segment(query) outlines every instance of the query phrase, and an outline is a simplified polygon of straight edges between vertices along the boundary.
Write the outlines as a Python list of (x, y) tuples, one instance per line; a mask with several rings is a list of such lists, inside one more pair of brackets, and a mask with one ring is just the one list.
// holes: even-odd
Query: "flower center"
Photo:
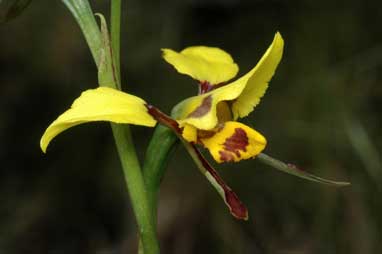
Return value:
[(223, 127), (225, 122), (233, 120), (233, 116), (229, 105), (227, 101), (222, 101), (217, 104), (217, 113), (218, 123), (216, 127), (214, 129), (210, 130), (199, 130), (197, 131), (197, 135), (198, 139), (203, 139), (212, 137), (217, 132)]

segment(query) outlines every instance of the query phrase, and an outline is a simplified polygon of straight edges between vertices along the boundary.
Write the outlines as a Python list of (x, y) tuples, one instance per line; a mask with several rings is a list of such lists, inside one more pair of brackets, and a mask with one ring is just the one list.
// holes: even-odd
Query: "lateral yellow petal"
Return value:
[(272, 43), (256, 66), (250, 71), (240, 79), (238, 81), (246, 83), (246, 87), (242, 93), (235, 101), (232, 105), (232, 110), (234, 115), (234, 119), (237, 119), (239, 117), (244, 117), (248, 115), (260, 101), (261, 97), (265, 94), (269, 82), (274, 74), (277, 67), (282, 57), (283, 51), (284, 42), (279, 32), (277, 32)]
[(197, 140), (197, 130), (194, 126), (187, 124), (183, 127), (182, 137), (189, 142), (194, 142), (194, 144)]
[(236, 99), (242, 92), (245, 87), (246, 83), (244, 82), (239, 82), (235, 81), (235, 82), (229, 84), (218, 88), (211, 91), (205, 94), (191, 97), (181, 102), (175, 106), (173, 110), (172, 115), (178, 122), (181, 127), (185, 126), (185, 124), (190, 124), (194, 126), (198, 129), (206, 130), (210, 130), (216, 127), (218, 123), (218, 119), (217, 108), (218, 103), (224, 101), (228, 101)]
[(100, 88), (88, 90), (82, 93), (80, 97), (75, 100), (70, 109), (66, 111), (62, 114), (47, 128), (40, 141), (40, 146), (43, 152), (46, 152), (46, 149), (52, 139), (60, 133), (69, 128), (83, 123), (97, 121), (108, 121), (116, 123), (124, 123), (154, 127), (157, 122), (147, 112), (147, 110), (145, 106), (146, 102), (140, 98), (111, 88), (101, 87)]
[(236, 162), (244, 159), (248, 159), (253, 157), (260, 153), (264, 149), (266, 145), (266, 139), (259, 133), (253, 129), (241, 123), (237, 122), (230, 121), (225, 123), (223, 127), (213, 136), (208, 138), (201, 139), (201, 141), (206, 148), (208, 149), (215, 160), (220, 163), (223, 162)]
[(211, 85), (215, 85), (227, 81), (236, 76), (239, 67), (234, 62), (231, 56), (226, 52), (216, 47), (196, 46), (190, 47), (183, 50), (179, 53), (169, 49), (162, 49), (164, 60), (174, 66), (179, 73), (185, 74), (199, 81), (208, 81)]

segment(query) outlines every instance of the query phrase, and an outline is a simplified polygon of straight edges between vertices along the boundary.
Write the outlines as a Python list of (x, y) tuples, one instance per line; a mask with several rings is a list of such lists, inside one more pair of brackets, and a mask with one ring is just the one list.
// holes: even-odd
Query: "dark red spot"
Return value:
[(209, 112), (211, 108), (212, 104), (212, 98), (210, 94), (209, 96), (205, 97), (202, 102), (200, 106), (197, 107), (194, 111), (190, 113), (187, 117), (199, 118), (203, 116)]
[(198, 158), (201, 162), (206, 170), (211, 174), (216, 181), (222, 188), (224, 191), (225, 196), (225, 200), (224, 200), (226, 204), (229, 208), (231, 213), (235, 218), (240, 219), (247, 220), (248, 218), (248, 211), (246, 207), (240, 200), (236, 194), (232, 190), (223, 180), (216, 171), (205, 159), (200, 153), (199, 151), (194, 144), (191, 144), (198, 157)]
[(199, 95), (204, 94), (218, 88), (223, 86), (227, 84), (224, 82), (217, 84), (212, 84), (207, 81), (202, 81), (200, 82), (199, 83)]
[(249, 144), (247, 133), (241, 128), (235, 128), (235, 130), (234, 134), (230, 137), (226, 139), (223, 145), (224, 147), (222, 151), (219, 151), (220, 157), (221, 160), (227, 162), (234, 161), (234, 153), (237, 157), (241, 157), (240, 151), (242, 151), (246, 152), (246, 148)]
[(201, 81), (199, 84), (199, 94), (203, 94), (208, 92), (211, 91), (213, 86), (207, 81)]

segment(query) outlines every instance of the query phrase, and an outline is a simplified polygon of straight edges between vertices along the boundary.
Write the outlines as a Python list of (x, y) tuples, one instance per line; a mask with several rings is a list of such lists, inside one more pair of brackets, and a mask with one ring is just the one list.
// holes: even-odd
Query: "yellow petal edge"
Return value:
[(230, 121), (225, 123), (223, 128), (213, 136), (209, 138), (201, 139), (201, 141), (206, 148), (207, 148), (214, 159), (216, 161), (219, 163), (224, 162), (236, 162), (244, 159), (248, 159), (253, 157), (260, 153), (264, 149), (266, 145), (266, 139), (260, 133), (249, 127), (241, 123), (237, 122)]
[(60, 133), (71, 127), (84, 123), (98, 121), (107, 121), (116, 123), (120, 123), (140, 125), (152, 127), (155, 126), (156, 122), (147, 112), (147, 110), (145, 106), (146, 102), (140, 98), (111, 88), (101, 87), (100, 88), (84, 91), (79, 98), (74, 101), (70, 109), (66, 111), (62, 114), (47, 128), (40, 141), (40, 146), (43, 152), (45, 153), (50, 141)]
[[(199, 129), (208, 130), (215, 128), (218, 122), (216, 108), (218, 103), (222, 101), (233, 101), (232, 106), (232, 111), (234, 115), (234, 119), (248, 115), (259, 102), (261, 97), (263, 96), (268, 86), (268, 83), (275, 71), (277, 66), (281, 59), (283, 48), (283, 40), (280, 34), (276, 33), (273, 41), (257, 65), (246, 74), (233, 82), (202, 95), (191, 97), (183, 101), (174, 107), (172, 115), (177, 119), (180, 125), (190, 124)], [(210, 97), (210, 110), (204, 114), (196, 117), (193, 113), (200, 108), (208, 97)]]
[(277, 67), (282, 58), (284, 43), (281, 33), (277, 32), (272, 43), (267, 50), (258, 63), (255, 67), (240, 79), (241, 81), (246, 83), (245, 88), (241, 94), (234, 102), (232, 106), (232, 110), (234, 115), (234, 119), (247, 116), (259, 103), (261, 98), (265, 93), (269, 82), (274, 74)]
[(216, 47), (196, 46), (190, 47), (183, 50), (179, 53), (170, 49), (162, 49), (164, 60), (173, 65), (178, 72), (190, 76), (196, 80), (201, 81), (208, 81), (211, 85), (215, 85), (227, 81), (236, 76), (239, 68), (228, 53)]

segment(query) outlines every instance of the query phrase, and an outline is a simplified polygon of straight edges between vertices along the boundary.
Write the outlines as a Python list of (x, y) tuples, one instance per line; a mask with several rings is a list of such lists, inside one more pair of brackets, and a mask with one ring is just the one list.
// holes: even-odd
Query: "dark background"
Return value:
[[(274, 253), (278, 254), (305, 253), (379, 253), (382, 247), (382, 174), (381, 170), (382, 44), (381, 21), (382, 7), (379, 1), (347, 1), (342, 4), (331, 1), (251, 1), (229, 0), (145, 1), (131, 0), (124, 3), (122, 33), (122, 70), (124, 90), (137, 95), (168, 112), (180, 100), (195, 94), (197, 88), (190, 78), (178, 74), (160, 58), (160, 48), (167, 47), (178, 50), (191, 45), (207, 45), (220, 47), (231, 53), (243, 74), (255, 65), (272, 40), (274, 33), (279, 30), (285, 39), (284, 57), (262, 102), (244, 122), (253, 126), (268, 138), (266, 153), (286, 161), (295, 163), (313, 173), (332, 179), (352, 181), (352, 187), (336, 188), (305, 181), (279, 172), (254, 160), (234, 164), (218, 165), (219, 171), (249, 208), (250, 218), (248, 222), (237, 221), (230, 215), (220, 197), (199, 172), (181, 146), (171, 162), (161, 190), (159, 224), (162, 253)], [(137, 238), (135, 224), (109, 125), (105, 123), (83, 125), (62, 133), (51, 145), (46, 156), (39, 149), (39, 140), (47, 125), (64, 111), (83, 90), (97, 87), (96, 69), (82, 35), (70, 13), (60, 1), (36, 1), (18, 18), (0, 26), (0, 253), (62, 254), (71, 253), (111, 254), (135, 253)], [(153, 129), (141, 127), (132, 127), (138, 152), (141, 158)], [(95, 11), (108, 14), (108, 1), (91, 1)]]

